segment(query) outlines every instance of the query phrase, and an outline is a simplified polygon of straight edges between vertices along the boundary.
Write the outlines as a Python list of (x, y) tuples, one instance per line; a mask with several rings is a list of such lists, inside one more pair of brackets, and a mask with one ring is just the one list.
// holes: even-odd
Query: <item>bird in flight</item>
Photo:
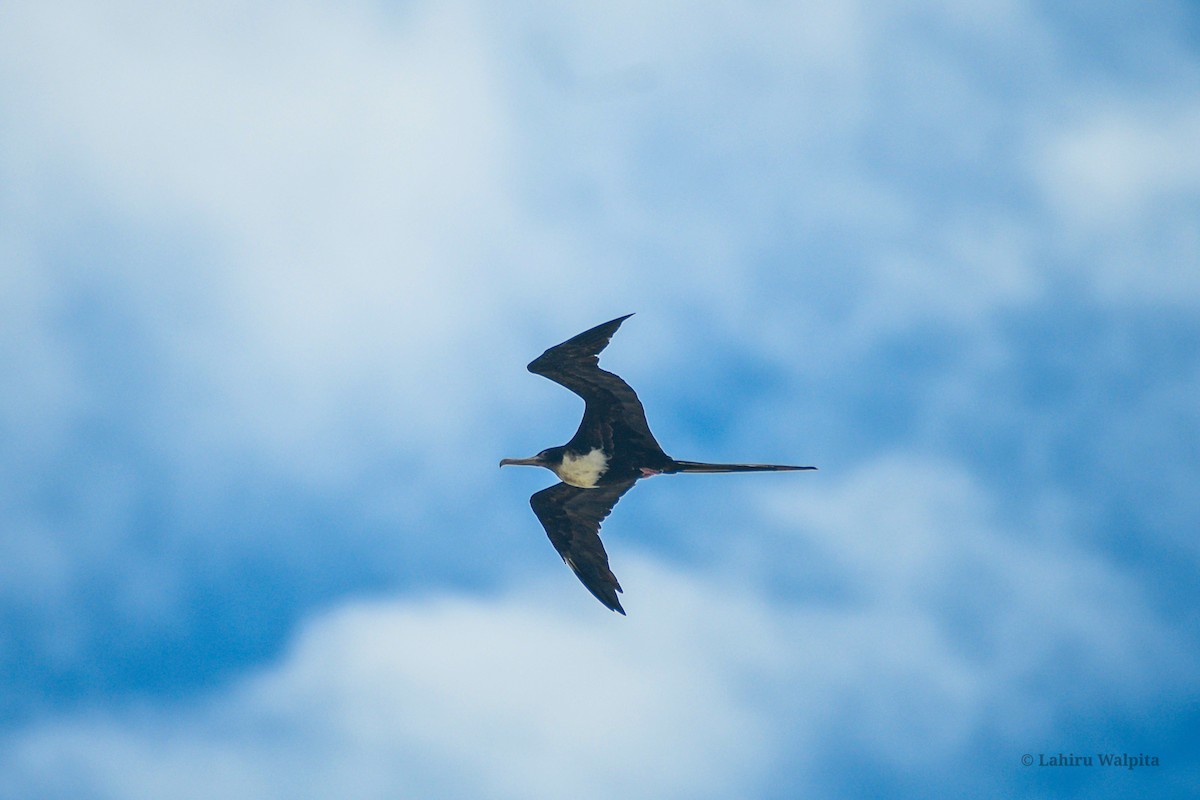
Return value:
[(528, 365), (528, 370), (562, 385), (585, 400), (585, 411), (578, 430), (567, 444), (546, 449), (531, 458), (503, 458), (499, 465), (523, 465), (543, 467), (554, 472), (562, 482), (533, 494), (529, 501), (555, 549), (587, 589), (607, 608), (625, 614), (616, 594), (623, 591), (611, 569), (599, 533), (600, 525), (618, 501), (640, 479), (661, 474), (812, 470), (816, 467), (766, 464), (719, 464), (677, 460), (665, 454), (649, 429), (642, 404), (631, 387), (622, 378), (598, 367), (598, 356), (630, 314), (601, 324), (549, 349)]

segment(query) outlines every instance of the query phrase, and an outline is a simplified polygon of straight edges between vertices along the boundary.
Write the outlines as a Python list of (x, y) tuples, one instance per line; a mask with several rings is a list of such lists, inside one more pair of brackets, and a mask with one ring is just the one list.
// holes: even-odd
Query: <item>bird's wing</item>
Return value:
[(545, 529), (551, 542), (565, 562), (589, 591), (608, 608), (624, 614), (616, 593), (623, 591), (609, 567), (607, 555), (599, 536), (600, 525), (624, 493), (636, 482), (632, 481), (590, 489), (583, 489), (560, 483), (538, 492), (530, 498), (531, 507)]
[[(586, 406), (577, 437), (600, 426), (610, 430), (614, 427), (621, 427), (628, 438), (642, 447), (662, 452), (647, 423), (644, 409), (634, 390), (619, 376), (599, 368), (598, 355), (607, 345), (623, 321), (633, 315), (627, 315), (597, 326), (549, 349), (527, 366), (529, 371), (547, 378), (567, 388), (584, 399)], [(610, 441), (596, 444), (611, 445)]]

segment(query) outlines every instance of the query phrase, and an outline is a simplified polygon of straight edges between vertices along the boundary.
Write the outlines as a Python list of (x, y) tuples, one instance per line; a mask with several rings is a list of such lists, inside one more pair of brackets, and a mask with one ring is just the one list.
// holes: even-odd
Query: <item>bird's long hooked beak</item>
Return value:
[(502, 467), (506, 465), (518, 465), (539, 466), (543, 465), (541, 461), (537, 456), (526, 458), (504, 458), (499, 462), (499, 466)]

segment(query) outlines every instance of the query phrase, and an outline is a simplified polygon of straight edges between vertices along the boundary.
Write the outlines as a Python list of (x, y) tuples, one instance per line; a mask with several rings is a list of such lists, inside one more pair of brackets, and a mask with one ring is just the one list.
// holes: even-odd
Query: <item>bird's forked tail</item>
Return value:
[(778, 471), (816, 470), (816, 466), (802, 466), (763, 464), (720, 464), (674, 460), (672, 469), (663, 471), (670, 473), (720, 473), (743, 472)]

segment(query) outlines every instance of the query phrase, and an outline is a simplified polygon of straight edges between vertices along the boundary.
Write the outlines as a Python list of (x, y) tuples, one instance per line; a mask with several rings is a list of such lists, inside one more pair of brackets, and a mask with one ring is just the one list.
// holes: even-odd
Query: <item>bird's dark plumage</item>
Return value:
[[(650, 431), (643, 406), (632, 388), (619, 376), (599, 368), (598, 355), (609, 343), (614, 333), (630, 314), (595, 327), (547, 350), (526, 367), (530, 372), (541, 375), (567, 388), (585, 400), (585, 412), (575, 436), (566, 446), (570, 450), (586, 452), (595, 447), (631, 459), (636, 455), (649, 466), (665, 465), (669, 460)], [(641, 474), (630, 464), (610, 464), (607, 473), (613, 481), (619, 482)]]
[(584, 489), (560, 483), (535, 493), (530, 499), (531, 506), (544, 527), (553, 546), (587, 589), (608, 608), (626, 614), (616, 595), (622, 590), (616, 577), (610, 569), (607, 555), (599, 536), (600, 524), (609, 514), (621, 496), (633, 486), (635, 481), (630, 481), (594, 489)]
[(528, 369), (569, 389), (585, 401), (585, 411), (578, 430), (567, 444), (547, 449), (528, 459), (502, 459), (501, 464), (541, 466), (553, 470), (563, 482), (534, 494), (529, 502), (558, 552), (588, 590), (608, 608), (625, 614), (616, 596), (622, 589), (609, 567), (607, 555), (599, 537), (599, 527), (623, 494), (639, 479), (657, 474), (808, 470), (816, 468), (766, 464), (716, 464), (675, 460), (664, 452), (649, 429), (642, 404), (631, 387), (618, 376), (599, 368), (598, 357), (629, 314), (594, 327), (548, 350), (528, 365)]

